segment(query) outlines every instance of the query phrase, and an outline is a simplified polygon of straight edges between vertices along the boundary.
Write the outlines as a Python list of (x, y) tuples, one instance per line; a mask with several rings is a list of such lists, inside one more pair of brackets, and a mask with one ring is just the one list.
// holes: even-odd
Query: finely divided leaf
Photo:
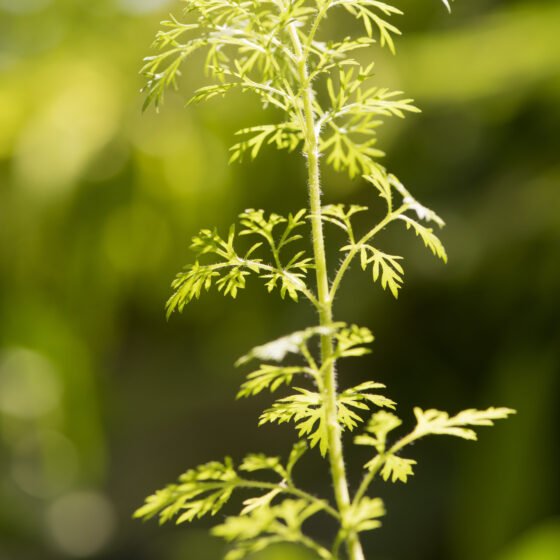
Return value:
[[(226, 518), (225, 522), (213, 529), (213, 534), (225, 539), (233, 544), (233, 548), (226, 556), (226, 560), (240, 560), (249, 555), (263, 550), (272, 544), (284, 542), (300, 543), (309, 546), (309, 539), (302, 534), (302, 526), (305, 521), (320, 511), (321, 505), (311, 504), (304, 500), (285, 500), (279, 504), (274, 506), (266, 503), (239, 516)], [(328, 551), (315, 544), (314, 549), (324, 559), (332, 558)]]
[(231, 152), (230, 163), (237, 161), (242, 161), (244, 154), (249, 152), (251, 159), (255, 159), (259, 154), (264, 145), (272, 145), (280, 150), (285, 149), (289, 151), (293, 151), (301, 144), (303, 137), (297, 122), (290, 121), (274, 124), (256, 126), (239, 130), (236, 135), (245, 137), (242, 141), (237, 143), (230, 148)]
[(364, 179), (373, 185), (379, 192), (379, 196), (386, 201), (388, 212), (392, 211), (393, 200), (392, 195), (392, 187), (387, 175), (387, 173), (385, 169), (379, 165), (374, 165), (369, 171), (367, 175), (364, 175)]
[(245, 515), (255, 510), (269, 506), (273, 499), (282, 493), (282, 488), (278, 488), (270, 491), (261, 496), (256, 497), (247, 499), (242, 502), (245, 507), (241, 511), (240, 515)]
[(496, 408), (492, 407), (485, 410), (467, 409), (452, 417), (451, 418), (447, 412), (431, 409), (424, 411), (416, 406), (414, 413), (417, 421), (417, 425), (413, 433), (415, 435), (414, 439), (432, 434), (441, 435), (449, 435), (469, 440), (477, 440), (477, 435), (474, 430), (469, 428), (469, 426), (492, 426), (495, 420), (507, 418), (510, 415), (515, 414), (514, 410), (507, 408)]
[[(236, 247), (238, 240), (235, 227), (231, 225), (227, 238), (222, 238), (216, 229), (203, 229), (192, 238), (190, 247), (201, 259), (212, 258), (216, 261), (206, 264), (198, 260), (176, 276), (172, 284), (173, 292), (167, 303), (167, 313), (168, 317), (176, 310), (182, 311), (187, 304), (194, 299), (198, 299), (203, 291), (209, 291), (213, 285), (223, 294), (235, 298), (240, 290), (246, 288), (246, 279), (252, 273), (256, 274), (262, 279), (267, 280), (265, 284), (269, 292), (278, 286), (282, 299), (287, 295), (296, 302), (301, 292), (313, 301), (314, 297), (308, 289), (305, 280), (308, 270), (313, 267), (313, 259), (306, 257), (305, 251), (301, 250), (286, 258), (286, 264), (282, 263), (280, 252), (289, 244), (303, 237), (293, 231), (305, 224), (306, 209), (290, 215), (286, 218), (273, 213), (267, 216), (263, 210), (249, 209), (240, 214), (241, 230), (240, 236), (257, 235), (265, 240), (254, 243), (245, 251), (239, 251)], [(265, 263), (263, 258), (255, 257), (254, 253), (264, 245), (268, 245), (272, 264)], [(277, 236), (274, 230), (277, 226), (284, 226)]]
[(376, 132), (385, 117), (395, 117), (403, 118), (406, 112), (419, 112), (412, 100), (400, 98), (401, 92), (377, 87), (365, 87), (364, 83), (372, 76), (373, 65), (364, 68), (359, 66), (339, 69), (338, 75), (329, 77), (326, 84), (331, 107), (321, 115), (319, 122), (320, 127), (326, 127), (321, 140), (320, 151), (328, 155), (326, 161), (337, 171), (347, 171), (351, 178), (361, 173), (367, 175), (374, 172), (378, 165), (375, 160), (383, 156), (383, 152), (376, 147)]
[(219, 262), (208, 264), (202, 264), (198, 260), (193, 264), (186, 267), (184, 272), (179, 273), (172, 283), (173, 293), (166, 304), (168, 317), (176, 310), (182, 311), (185, 305), (194, 299), (198, 299), (203, 291), (209, 291), (213, 284), (225, 295), (229, 295), (233, 298), (237, 297), (238, 290), (244, 288), (246, 283), (246, 276), (258, 270), (259, 260), (248, 261), (247, 257), (259, 246), (255, 245), (249, 249), (244, 258), (240, 257), (234, 248), (235, 234), (235, 229), (233, 225), (229, 231), (227, 238), (222, 238), (216, 230), (204, 229), (191, 239), (191, 247), (199, 256), (212, 255), (218, 258)]
[(350, 325), (349, 327), (340, 329), (335, 335), (336, 343), (334, 354), (335, 358), (355, 357), (364, 355), (372, 351), (368, 348), (363, 345), (368, 344), (374, 341), (374, 337), (372, 333), (368, 328), (355, 325)]
[(214, 515), (224, 506), (239, 483), (239, 479), (230, 458), (226, 458), (223, 463), (216, 461), (205, 464), (188, 471), (181, 476), (177, 484), (170, 485), (147, 498), (145, 504), (135, 512), (134, 517), (146, 519), (159, 515), (161, 524), (177, 516), (177, 523), (194, 520), (208, 514)]
[(373, 36), (373, 28), (376, 27), (380, 35), (381, 46), (387, 45), (392, 53), (395, 54), (395, 49), (393, 36), (401, 34), (400, 30), (390, 23), (382, 16), (401, 15), (401, 11), (395, 7), (383, 2), (375, 0), (339, 0), (337, 3), (342, 5), (353, 15), (362, 22), (369, 38)]
[(263, 454), (249, 454), (244, 459), (239, 468), (241, 470), (248, 472), (253, 472), (263, 470), (270, 470), (275, 472), (284, 479), (286, 476), (286, 471), (282, 465), (279, 457), (270, 457)]
[(368, 210), (367, 206), (354, 205), (334, 204), (323, 207), (321, 211), (321, 219), (326, 222), (332, 223), (347, 233), (350, 243), (354, 243), (354, 239), (355, 239), (351, 217), (356, 214)]
[(394, 297), (398, 299), (399, 291), (402, 287), (403, 281), (404, 270), (399, 262), (403, 257), (384, 253), (371, 246), (367, 245), (362, 250), (371, 254), (361, 261), (367, 265), (372, 264), (372, 274), (374, 282), (381, 278), (381, 284), (383, 289), (389, 289)]
[(222, 538), (230, 542), (237, 541), (248, 541), (257, 537), (268, 530), (274, 520), (274, 514), (270, 508), (264, 508), (259, 511), (254, 511), (247, 515), (232, 517), (228, 517), (225, 522), (215, 527), (212, 531), (213, 534)]
[(339, 399), (339, 403), (363, 410), (369, 410), (370, 406), (383, 407), (394, 409), (397, 403), (386, 397), (375, 393), (370, 393), (369, 391), (386, 388), (384, 384), (378, 383), (371, 381), (367, 381), (357, 386), (347, 389), (340, 394)]
[(395, 455), (390, 455), (384, 458), (384, 464), (380, 474), (386, 482), (390, 478), (393, 483), (399, 481), (406, 483), (409, 476), (414, 474), (412, 466), (416, 464), (415, 460), (402, 458)]
[(377, 452), (382, 455), (385, 452), (386, 446), (387, 435), (402, 424), (402, 420), (394, 414), (383, 410), (374, 413), (366, 426), (366, 435), (356, 436), (355, 443), (359, 445), (370, 445), (376, 448)]
[(301, 367), (283, 367), (266, 364), (262, 364), (258, 370), (247, 375), (247, 380), (242, 385), (240, 390), (237, 395), (237, 398), (252, 396), (256, 395), (266, 389), (273, 392), (283, 384), (290, 385), (295, 374), (309, 374), (309, 369)]
[(259, 425), (270, 423), (278, 423), (295, 422), (299, 437), (308, 437), (311, 447), (315, 447), (318, 443), (322, 456), (326, 455), (328, 448), (328, 432), (322, 394), (295, 387), (297, 394), (292, 395), (278, 400), (268, 409), (264, 411), (260, 418)]
[(433, 254), (445, 262), (447, 262), (447, 255), (444, 247), (440, 240), (433, 232), (433, 228), (428, 228), (418, 223), (418, 222), (407, 216), (402, 215), (398, 218), (405, 221), (407, 229), (413, 228), (416, 234), (421, 237), (425, 245), (430, 249)]
[(379, 528), (381, 524), (380, 518), (384, 516), (386, 512), (383, 501), (379, 498), (375, 498), (363, 497), (358, 503), (353, 505), (348, 511), (345, 517), (346, 530), (358, 533)]
[[(329, 438), (324, 399), (323, 394), (300, 388), (294, 388), (298, 393), (278, 400), (261, 415), (259, 424), (295, 422), (299, 437), (308, 437), (311, 447), (319, 446), (321, 454), (325, 456), (328, 450)], [(394, 408), (395, 403), (384, 396), (368, 392), (374, 389), (383, 388), (384, 385), (373, 382), (366, 382), (341, 393), (337, 399), (338, 419), (342, 429), (351, 431), (363, 420), (356, 410), (369, 410), (371, 405)]]

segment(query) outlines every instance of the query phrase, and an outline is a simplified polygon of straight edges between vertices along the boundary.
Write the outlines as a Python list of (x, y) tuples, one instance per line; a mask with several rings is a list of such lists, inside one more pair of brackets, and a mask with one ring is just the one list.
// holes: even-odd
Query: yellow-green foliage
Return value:
[[(386, 509), (381, 499), (367, 495), (375, 476), (391, 482), (405, 482), (413, 475), (416, 460), (399, 456), (404, 447), (427, 435), (449, 435), (470, 440), (477, 439), (473, 427), (486, 426), (513, 413), (509, 408), (469, 409), (452, 416), (437, 410), (413, 409), (417, 424), (409, 434), (393, 436), (403, 422), (394, 412), (397, 403), (378, 392), (386, 386), (373, 381), (339, 389), (335, 375), (343, 359), (364, 356), (374, 338), (369, 329), (332, 320), (332, 303), (350, 265), (357, 259), (363, 270), (370, 270), (374, 281), (397, 298), (404, 281), (403, 256), (385, 253), (376, 236), (390, 225), (405, 224), (434, 255), (446, 263), (448, 254), (431, 226), (443, 227), (443, 219), (420, 203), (377, 159), (383, 154), (376, 144), (376, 133), (383, 119), (418, 111), (412, 101), (395, 92), (371, 84), (373, 63), (364, 67), (353, 58), (356, 50), (368, 49), (377, 42), (395, 52), (394, 37), (400, 34), (392, 19), (402, 12), (388, 3), (374, 0), (187, 0), (184, 18), (164, 22), (155, 44), (160, 53), (145, 60), (147, 103), (161, 104), (166, 87), (175, 85), (184, 61), (199, 48), (207, 51), (206, 68), (213, 83), (196, 91), (190, 102), (202, 102), (236, 89), (256, 95), (274, 122), (241, 129), (231, 154), (232, 161), (256, 157), (266, 145), (291, 151), (300, 149), (308, 161), (310, 206), (286, 217), (256, 209), (245, 210), (225, 238), (213, 229), (203, 229), (191, 241), (198, 259), (176, 277), (167, 307), (169, 315), (213, 287), (234, 299), (251, 275), (262, 279), (267, 290), (298, 301), (302, 295), (316, 310), (320, 323), (255, 348), (237, 361), (238, 366), (259, 362), (241, 385), (238, 398), (286, 390), (261, 416), (259, 423), (293, 423), (298, 439), (285, 464), (280, 458), (249, 454), (237, 468), (229, 458), (187, 471), (178, 482), (150, 496), (135, 517), (183, 522), (218, 513), (235, 491), (248, 493), (237, 516), (229, 517), (213, 531), (232, 545), (226, 560), (238, 560), (278, 542), (298, 543), (325, 559), (341, 558), (343, 544), (351, 560), (365, 559), (358, 534), (378, 528)], [(352, 178), (361, 174), (382, 201), (386, 212), (380, 221), (363, 229), (356, 225), (357, 214), (364, 223), (368, 207), (355, 205), (320, 205), (319, 160)], [(335, 500), (317, 498), (296, 485), (292, 470), (308, 448), (315, 448), (330, 461)], [(350, 495), (342, 454), (341, 433), (356, 430), (369, 413), (370, 418), (355, 443), (373, 448), (357, 493)], [(333, 42), (319, 37), (326, 17), (345, 13), (359, 21), (362, 33)], [(303, 525), (311, 516), (328, 515), (338, 523), (338, 531), (329, 547), (306, 536)], [(340, 244), (341, 262), (330, 276), (325, 257), (323, 231), (328, 225), (342, 230), (345, 240)]]

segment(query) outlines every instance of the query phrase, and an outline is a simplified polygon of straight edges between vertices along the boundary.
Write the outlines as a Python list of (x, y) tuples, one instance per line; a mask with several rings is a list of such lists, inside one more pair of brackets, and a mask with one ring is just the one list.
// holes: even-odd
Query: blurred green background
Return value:
[[(189, 260), (188, 241), (200, 226), (215, 225), (224, 230), (246, 206), (284, 212), (306, 205), (303, 160), (269, 150), (254, 165), (226, 165), (233, 131), (267, 119), (250, 96), (184, 110), (184, 98), (203, 79), (196, 63), (185, 73), (181, 94), (170, 94), (161, 113), (141, 113), (139, 68), (160, 21), (179, 5), (163, 0), (0, 0), (0, 560), (88, 558), (100, 560), (219, 560), (225, 547), (207, 535), (207, 525), (164, 527), (131, 521), (131, 514), (147, 494), (201, 461), (254, 451), (285, 454), (293, 438), (292, 429), (256, 428), (256, 417), (268, 400), (234, 402), (241, 375), (231, 364), (246, 349), (314, 322), (309, 309), (268, 297), (257, 284), (233, 302), (213, 293), (166, 323), (163, 307), (173, 275)], [(560, 3), (556, 0), (459, 0), (450, 18), (438, 0), (403, 0), (395, 3), (407, 11), (397, 58), (375, 49), (380, 84), (404, 89), (425, 112), (384, 128), (381, 138), (388, 165), (423, 202), (437, 210), (449, 223), (442, 235), (451, 258), (448, 267), (441, 266), (411, 237), (388, 238), (406, 255), (408, 281), (397, 303), (356, 270), (337, 302), (338, 318), (370, 326), (377, 338), (373, 355), (343, 373), (343, 384), (371, 377), (386, 383), (404, 415), (414, 405), (455, 410), (471, 406), (507, 405), (519, 410), (518, 416), (482, 433), (478, 444), (446, 440), (421, 442), (411, 452), (420, 464), (410, 484), (379, 489), (389, 509), (383, 529), (366, 537), (370, 560), (558, 560), (560, 556), (560, 421)], [(379, 198), (364, 183), (325, 173), (325, 201), (377, 203)], [(300, 476), (315, 493), (329, 486), (320, 462), (310, 459)], [(257, 560), (305, 560), (308, 555), (284, 547), (259, 556)], [(348, 444), (350, 470), (356, 478), (365, 456)]]

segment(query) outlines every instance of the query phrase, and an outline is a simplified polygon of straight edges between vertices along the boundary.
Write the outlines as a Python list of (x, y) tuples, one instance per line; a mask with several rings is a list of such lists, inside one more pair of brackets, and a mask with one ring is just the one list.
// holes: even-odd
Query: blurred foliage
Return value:
[[(157, 0), (0, 0), (0, 558), (14, 560), (84, 557), (126, 560), (217, 560), (222, 548), (202, 532), (142, 526), (129, 518), (146, 493), (194, 464), (233, 452), (236, 457), (259, 448), (274, 454), (288, 447), (291, 432), (273, 428), (257, 431), (255, 419), (262, 403), (233, 403), (239, 379), (231, 364), (242, 350), (310, 323), (290, 302), (274, 303), (255, 287), (238, 308), (216, 296), (192, 305), (185, 315), (166, 322), (163, 309), (173, 274), (187, 259), (189, 236), (211, 223), (223, 227), (247, 207), (266, 207), (285, 214), (305, 204), (302, 162), (270, 150), (254, 165), (226, 165), (233, 131), (263, 117), (259, 105), (243, 98), (187, 110), (180, 95), (170, 96), (159, 114), (141, 112), (139, 62), (172, 2)], [(368, 362), (377, 379), (391, 382), (392, 394), (404, 407), (481, 406), (497, 401), (518, 409), (519, 415), (467, 450), (435, 442), (422, 447), (423, 463), (404, 498), (399, 487), (388, 489), (393, 507), (384, 531), (367, 543), (377, 558), (391, 560), (549, 560), (560, 556), (557, 526), (560, 460), (558, 443), (560, 312), (558, 245), (560, 238), (560, 41), (560, 7), (556, 0), (476, 0), (455, 2), (451, 19), (437, 2), (403, 0), (405, 39), (397, 44), (401, 56), (377, 52), (380, 85), (404, 89), (425, 112), (388, 128), (379, 143), (390, 155), (389, 167), (446, 218), (445, 240), (451, 262), (445, 270), (409, 249), (409, 283), (396, 304), (370, 287), (368, 279), (356, 274), (337, 299), (347, 316), (372, 328), (380, 345)], [(369, 197), (365, 184), (325, 172), (327, 203)], [(325, 486), (310, 458), (305, 481), (312, 488)], [(196, 63), (184, 77), (190, 90), (204, 83)], [(299, 551), (279, 550), (258, 560), (299, 559)], [(359, 384), (366, 376), (351, 368), (344, 374)], [(394, 236), (388, 242), (408, 245), (406, 237)]]
[(499, 555), (499, 560), (553, 560), (557, 558), (560, 547), (560, 521), (556, 518), (548, 520), (528, 531), (510, 545), (503, 554)]

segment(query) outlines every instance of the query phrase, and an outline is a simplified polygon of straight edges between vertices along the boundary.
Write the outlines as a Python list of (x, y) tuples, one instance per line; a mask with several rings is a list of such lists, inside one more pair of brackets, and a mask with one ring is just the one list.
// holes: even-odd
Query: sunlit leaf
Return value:
[(492, 426), (495, 420), (504, 419), (513, 414), (516, 414), (514, 410), (507, 408), (496, 408), (492, 407), (485, 410), (468, 409), (461, 412), (454, 416), (450, 417), (448, 413), (434, 409), (430, 409), (425, 411), (419, 408), (414, 408), (414, 413), (417, 421), (417, 425), (413, 433), (417, 438), (432, 434), (439, 435), (449, 435), (469, 440), (477, 440), (477, 433), (470, 427), (483, 426)]
[(347, 529), (356, 532), (363, 532), (373, 530), (379, 528), (381, 524), (380, 518), (384, 516), (386, 512), (383, 501), (379, 498), (375, 498), (363, 497), (358, 503), (354, 504), (349, 511), (346, 519)]
[(247, 381), (243, 383), (238, 394), (238, 398), (257, 395), (264, 390), (267, 389), (273, 392), (283, 384), (290, 385), (295, 374), (304, 374), (309, 373), (307, 369), (302, 367), (284, 367), (262, 364), (259, 369), (247, 375)]
[(408, 479), (408, 477), (414, 475), (413, 467), (417, 462), (414, 460), (402, 458), (395, 455), (390, 455), (384, 459), (384, 464), (381, 471), (381, 475), (385, 481), (391, 479), (392, 482), (400, 481), (406, 483)]
[(374, 413), (366, 426), (366, 435), (360, 435), (355, 438), (355, 442), (359, 445), (372, 445), (381, 454), (385, 452), (387, 436), (390, 432), (397, 428), (402, 424), (402, 420), (392, 413), (382, 410)]
[(423, 239), (425, 245), (430, 249), (433, 254), (445, 262), (447, 262), (447, 254), (443, 245), (437, 236), (433, 232), (433, 230), (422, 225), (407, 216), (402, 215), (398, 217), (405, 222), (407, 229), (413, 228), (416, 234)]
[(215, 515), (226, 504), (235, 488), (239, 486), (239, 480), (231, 459), (227, 458), (223, 463), (216, 461), (205, 464), (188, 471), (181, 476), (177, 484), (170, 485), (147, 498), (145, 504), (135, 512), (134, 517), (148, 519), (157, 515), (162, 523), (176, 517), (176, 523), (189, 522), (208, 514)]

